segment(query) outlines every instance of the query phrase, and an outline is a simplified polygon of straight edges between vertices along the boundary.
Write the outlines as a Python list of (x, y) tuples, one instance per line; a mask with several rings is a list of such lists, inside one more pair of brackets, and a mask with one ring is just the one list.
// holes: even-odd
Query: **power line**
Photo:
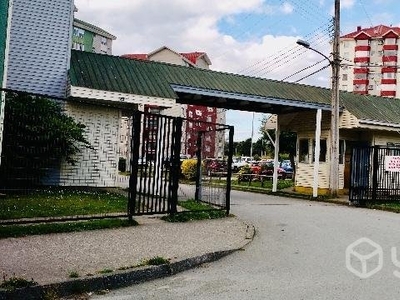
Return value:
[(298, 74), (315, 66), (325, 61), (327, 59), (323, 59), (323, 60), (317, 62), (311, 65), (296, 72), (282, 79), (281, 81), (284, 81)]
[(364, 12), (370, 23), (371, 27), (374, 27), (373, 23), (369, 14), (367, 11), (364, 3), (363, 0), (359, 0), (360, 5), (361, 5)]
[(319, 72), (331, 66), (330, 65), (330, 64), (327, 65), (315, 71), (308, 75), (301, 78), (296, 81), (293, 82), (296, 83), (297, 83), (307, 78), (312, 76), (313, 75), (314, 75)]

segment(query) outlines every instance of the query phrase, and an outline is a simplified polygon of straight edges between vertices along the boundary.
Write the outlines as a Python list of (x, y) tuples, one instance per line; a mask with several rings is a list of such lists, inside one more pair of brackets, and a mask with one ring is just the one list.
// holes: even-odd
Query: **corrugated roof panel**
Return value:
[[(331, 89), (270, 80), (208, 70), (150, 61), (142, 61), (78, 51), (72, 51), (70, 77), (72, 86), (86, 87), (100, 90), (117, 91), (133, 94), (166, 98), (177, 98), (171, 84), (202, 89), (277, 99), (286, 99), (301, 103), (309, 103), (330, 105), (331, 99)], [(400, 100), (371, 96), (364, 96), (346, 92), (340, 92), (341, 104), (359, 119), (374, 120), (400, 124)]]

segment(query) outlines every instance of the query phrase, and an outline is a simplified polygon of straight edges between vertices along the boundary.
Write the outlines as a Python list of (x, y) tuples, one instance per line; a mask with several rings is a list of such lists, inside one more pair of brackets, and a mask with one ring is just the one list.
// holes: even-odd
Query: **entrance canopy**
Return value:
[[(137, 60), (119, 57), (72, 50), (71, 57), (71, 68), (69, 72), (70, 84), (70, 98), (91, 99), (95, 101), (123, 102), (129, 104), (152, 103), (156, 105), (165, 106), (181, 103), (216, 107), (236, 110), (260, 112), (264, 113), (283, 114), (308, 110), (331, 110), (331, 93), (330, 89), (253, 77), (157, 62)], [(348, 110), (361, 123), (388, 128), (400, 128), (400, 101), (396, 99), (362, 95), (346, 92), (340, 92), (340, 111)]]

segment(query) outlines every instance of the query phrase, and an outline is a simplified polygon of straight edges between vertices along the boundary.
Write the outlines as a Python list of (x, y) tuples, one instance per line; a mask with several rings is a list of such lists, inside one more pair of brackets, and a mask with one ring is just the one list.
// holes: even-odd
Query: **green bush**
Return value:
[(182, 161), (181, 168), (182, 174), (186, 179), (190, 180), (194, 180), (196, 177), (197, 164), (197, 160), (195, 159), (187, 159)]

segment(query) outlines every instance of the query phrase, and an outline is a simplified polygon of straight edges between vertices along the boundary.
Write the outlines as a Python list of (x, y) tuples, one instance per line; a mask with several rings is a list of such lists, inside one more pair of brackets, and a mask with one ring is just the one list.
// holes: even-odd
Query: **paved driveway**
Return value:
[[(246, 249), (203, 267), (185, 272), (172, 277), (145, 283), (112, 292), (99, 298), (106, 299), (304, 299), (400, 299), (400, 216), (393, 213), (357, 208), (247, 193), (232, 192), (232, 212), (241, 218), (254, 224), (257, 232), (254, 240)], [(363, 255), (377, 253), (365, 265), (364, 272), (359, 259), (353, 255), (347, 265), (354, 268), (354, 273), (350, 272), (346, 266), (346, 250), (348, 246), (359, 240), (360, 244), (353, 249)], [(379, 245), (376, 251), (376, 247), (359, 238), (367, 238)], [(391, 257), (392, 249), (399, 249), (398, 257)]]

